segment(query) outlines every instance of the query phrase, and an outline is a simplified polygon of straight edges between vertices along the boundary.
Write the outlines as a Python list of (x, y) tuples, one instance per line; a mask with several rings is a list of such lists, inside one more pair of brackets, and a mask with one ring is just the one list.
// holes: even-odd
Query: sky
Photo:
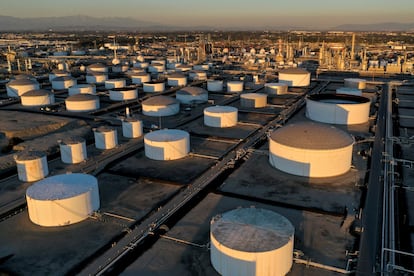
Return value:
[(414, 0), (289, 0), (285, 1), (269, 0), (169, 0), (24, 0), (0, 0), (0, 15), (19, 17), (44, 17), (82, 15), (97, 17), (128, 17), (140, 20), (158, 23), (183, 26), (187, 25), (206, 26), (255, 26), (290, 25), (310, 27), (326, 27), (352, 23), (359, 24), (367, 24), (387, 22), (410, 23), (414, 22)]

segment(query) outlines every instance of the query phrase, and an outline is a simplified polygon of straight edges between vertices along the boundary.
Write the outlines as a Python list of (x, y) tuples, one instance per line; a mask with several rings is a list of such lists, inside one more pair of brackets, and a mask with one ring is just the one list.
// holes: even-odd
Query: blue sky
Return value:
[(0, 0), (0, 15), (4, 15), (20, 17), (40, 17), (78, 15), (87, 15), (97, 17), (130, 17), (141, 20), (167, 24), (184, 25), (188, 24), (218, 26), (222, 25), (233, 26), (245, 25), (256, 26), (270, 26), (276, 24), (283, 25), (312, 26), (318, 27), (331, 26), (348, 23), (414, 22), (414, 0), (346, 0), (342, 1), (332, 0), (289, 0), (285, 1), (267, 0), (191, 0), (84, 0)]

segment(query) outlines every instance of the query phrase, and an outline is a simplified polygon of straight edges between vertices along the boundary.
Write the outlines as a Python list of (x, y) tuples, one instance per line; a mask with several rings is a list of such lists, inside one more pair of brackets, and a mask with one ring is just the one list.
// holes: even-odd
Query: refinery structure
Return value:
[(71, 34), (50, 32), (46, 34), (20, 34), (4, 33), (0, 35), (0, 212), (0, 273), (7, 275), (385, 275), (408, 275), (414, 273), (414, 154), (414, 35), (388, 33), (296, 32), (124, 34), (118, 33)]

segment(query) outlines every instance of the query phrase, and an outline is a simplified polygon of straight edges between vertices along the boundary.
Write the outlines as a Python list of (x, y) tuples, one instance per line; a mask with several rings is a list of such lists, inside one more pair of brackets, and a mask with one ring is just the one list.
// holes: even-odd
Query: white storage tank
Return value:
[(148, 133), (144, 136), (145, 150), (145, 155), (149, 158), (155, 160), (174, 160), (186, 157), (190, 150), (190, 136), (188, 132), (180, 130), (172, 129), (162, 129), (164, 130), (159, 130)]
[(121, 88), (126, 86), (126, 80), (124, 79), (109, 79), (105, 81), (105, 89)]
[(227, 92), (242, 92), (243, 90), (243, 82), (241, 81), (228, 81), (227, 84)]
[(122, 120), (122, 128), (123, 136), (127, 138), (136, 138), (142, 136), (143, 132), (143, 125), (142, 121), (134, 118), (124, 118), (126, 119)]
[(311, 95), (306, 98), (306, 116), (310, 119), (321, 122), (326, 123), (347, 125), (356, 124), (360, 124), (368, 122), (370, 109), (370, 99), (364, 97), (340, 94), (314, 94), (316, 95)]
[(207, 78), (207, 73), (205, 71), (199, 70), (194, 70), (189, 72), (189, 79), (192, 80), (206, 80)]
[(144, 72), (140, 73), (135, 73), (130, 76), (133, 84), (142, 84), (148, 82), (152, 81), (151, 80), (150, 74), (148, 74)]
[(95, 147), (98, 149), (112, 149), (116, 147), (118, 145), (117, 130), (114, 128), (106, 126), (101, 126), (93, 129), (94, 133), (95, 143)]
[(208, 80), (207, 83), (207, 90), (211, 92), (219, 92), (223, 91), (223, 81), (221, 80)]
[(110, 100), (115, 101), (123, 101), (137, 99), (138, 95), (138, 92), (136, 87), (123, 87), (121, 88), (114, 88), (109, 91), (109, 94)]
[(151, 93), (164, 92), (165, 88), (165, 82), (161, 81), (149, 81), (151, 82), (147, 82), (143, 83), (143, 91), (146, 93)]
[(148, 72), (153, 73), (160, 73), (164, 72), (165, 68), (165, 65), (161, 63), (151, 63), (148, 68)]
[(78, 84), (68, 88), (68, 95), (70, 96), (78, 94), (96, 94), (96, 87), (95, 85), (87, 84)]
[(311, 122), (304, 122), (300, 123), (293, 123), (278, 129), (271, 134), (269, 138), (269, 161), (272, 166), (280, 170), (291, 174), (308, 177), (328, 177), (340, 175), (346, 173), (351, 168), (352, 154), (354, 139), (349, 134), (339, 129), (329, 125)]
[(172, 97), (168, 96), (154, 96), (142, 102), (142, 111), (144, 115), (148, 116), (152, 116), (156, 117), (161, 116), (169, 116), (174, 115), (178, 113), (180, 109), (180, 105), (179, 101)]
[(200, 71), (205, 71), (209, 70), (209, 65), (207, 64), (198, 64), (193, 66), (193, 70)]
[(58, 141), (60, 149), (61, 157), (62, 162), (68, 164), (76, 164), (86, 160), (87, 156), (87, 152), (85, 140), (81, 137), (68, 137)]
[(204, 109), (204, 123), (206, 126), (223, 128), (236, 126), (238, 121), (238, 110), (236, 107), (228, 106), (212, 106)]
[(261, 108), (266, 107), (267, 103), (267, 96), (266, 94), (258, 93), (246, 93), (241, 95), (240, 94), (241, 105), (242, 107), (253, 108)]
[(21, 104), (24, 106), (42, 106), (49, 105), (55, 103), (55, 99), (54, 94), (50, 91), (42, 89), (38, 89), (36, 90), (32, 90), (27, 92), (22, 95), (21, 96)]
[(210, 224), (210, 242), (211, 240), (210, 253), (211, 263), (216, 271), (222, 276), (233, 275), (247, 276), (254, 275), (286, 275), (291, 269), (293, 262), (294, 234), (295, 229), (289, 220), (283, 216), (275, 212), (264, 209), (251, 207), (249, 208), (239, 208), (213, 217)]
[(67, 89), (72, 86), (77, 85), (77, 80), (72, 77), (68, 76), (65, 76), (61, 77), (57, 77), (53, 79), (52, 80), (52, 89), (59, 90)]
[(185, 104), (200, 103), (204, 103), (208, 101), (208, 92), (204, 89), (200, 87), (196, 87), (192, 86), (193, 87), (186, 87), (182, 88), (176, 92), (176, 99), (180, 101), (180, 103)]
[(91, 72), (93, 73), (88, 73), (86, 76), (86, 82), (90, 84), (102, 84), (106, 81), (108, 77), (107, 74), (101, 73)]
[(37, 225), (48, 227), (64, 226), (73, 224), (87, 219), (92, 213), (100, 208), (99, 189), (97, 179), (92, 175), (76, 173), (70, 174), (62, 174), (49, 177), (35, 183), (26, 190), (26, 198), (29, 216), (30, 220)]
[(129, 67), (129, 65), (127, 64), (116, 64), (111, 67), (113, 73), (123, 73), (128, 71)]
[(25, 93), (32, 90), (36, 90), (40, 89), (40, 87), (39, 83), (35, 80), (24, 78), (17, 78), (14, 80), (9, 81), (6, 85), (7, 96), (10, 97), (18, 98), (19, 97)]
[(186, 86), (187, 84), (187, 77), (184, 75), (180, 73), (172, 73), (174, 74), (170, 74), (167, 78), (167, 84), (170, 86), (174, 86), (172, 87), (179, 86)]
[(265, 92), (269, 95), (280, 95), (287, 94), (288, 92), (288, 85), (285, 83), (265, 83), (264, 88), (265, 88)]
[(344, 85), (345, 87), (354, 88), (362, 90), (366, 88), (366, 81), (365, 79), (353, 78), (345, 78), (344, 81)]
[(138, 68), (144, 69), (148, 68), (149, 64), (148, 62), (137, 62), (133, 64), (133, 67)]
[(336, 91), (337, 94), (344, 94), (349, 95), (362, 96), (362, 91), (360, 89), (348, 87), (339, 87), (341, 88), (337, 88)]
[(49, 173), (46, 153), (35, 151), (24, 151), (14, 155), (14, 159), (17, 165), (18, 179), (25, 182), (31, 182), (36, 181), (42, 179), (48, 175)]
[(52, 82), (53, 79), (57, 77), (69, 77), (71, 76), (69, 72), (62, 70), (56, 70), (50, 73), (49, 74), (49, 82)]
[(177, 65), (175, 69), (176, 69), (177, 72), (187, 72), (191, 70), (192, 70), (192, 66), (184, 64), (179, 64), (181, 65)]
[(106, 73), (108, 72), (108, 67), (106, 65), (99, 63), (94, 63), (96, 64), (92, 64), (87, 67), (87, 72)]
[(306, 70), (299, 68), (288, 68), (290, 69), (285, 69), (279, 72), (279, 82), (281, 83), (285, 83), (289, 86), (296, 87), (305, 87), (310, 85), (310, 77), (311, 73)]
[(67, 97), (65, 100), (66, 109), (67, 111), (76, 112), (82, 112), (93, 111), (99, 109), (100, 106), (99, 97), (95, 95), (87, 94), (78, 94)]

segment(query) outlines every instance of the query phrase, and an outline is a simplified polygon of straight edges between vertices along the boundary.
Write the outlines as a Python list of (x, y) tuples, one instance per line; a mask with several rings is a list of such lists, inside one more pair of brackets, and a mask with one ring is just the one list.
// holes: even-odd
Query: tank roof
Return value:
[(351, 104), (364, 103), (370, 102), (370, 99), (361, 96), (344, 94), (337, 93), (335, 94), (318, 94), (310, 95), (309, 94), (308, 99), (315, 101), (337, 100), (341, 103), (343, 102)]
[(14, 155), (15, 160), (17, 161), (34, 160), (43, 157), (47, 155), (43, 152), (39, 151), (32, 151), (28, 150), (30, 151), (23, 151), (18, 153)]
[(7, 84), (8, 86), (15, 85), (26, 85), (37, 84), (39, 83), (35, 80), (26, 78), (20, 78), (18, 79), (12, 80), (8, 83)]
[(89, 94), (78, 94), (74, 95), (67, 97), (65, 101), (81, 101), (98, 100), (99, 98), (99, 97), (95, 95)]
[(67, 137), (61, 140), (60, 143), (60, 144), (67, 145), (76, 144), (80, 143), (85, 142), (85, 139), (81, 137), (75, 136), (70, 136), (72, 137)]
[(51, 91), (43, 89), (34, 89), (36, 90), (31, 90), (21, 95), (21, 97), (36, 96), (52, 95), (53, 93)]
[(141, 104), (146, 105), (152, 105), (156, 106), (163, 105), (167, 105), (179, 103), (175, 98), (169, 96), (165, 96), (159, 95), (161, 96), (155, 96), (150, 98), (146, 100)]
[(95, 177), (87, 174), (75, 173), (70, 174), (65, 174), (48, 177), (35, 183), (28, 188), (26, 192), (26, 195), (33, 199), (42, 200), (52, 200), (70, 198), (90, 191), (95, 188), (97, 181)]
[(346, 147), (352, 145), (354, 141), (353, 137), (347, 133), (333, 126), (312, 122), (301, 122), (299, 123), (292, 123), (276, 130), (271, 134), (270, 138), (277, 143), (287, 146), (304, 149), (321, 150), (328, 150)]
[(310, 73), (306, 70), (301, 68), (286, 68), (288, 69), (284, 69), (279, 72), (279, 73), (290, 74), (308, 74)]
[(239, 110), (235, 107), (229, 106), (211, 106), (204, 109), (204, 110), (209, 112), (216, 113), (227, 113), (236, 112)]
[(60, 76), (53, 78), (52, 82), (53, 81), (63, 81), (74, 80), (74, 78), (70, 76)]
[(269, 210), (258, 208), (239, 208), (219, 215), (213, 218), (211, 224), (211, 232), (215, 239), (223, 245), (232, 249), (247, 252), (264, 252), (277, 249), (285, 245), (293, 238), (294, 232), (294, 228), (289, 220), (277, 213)]
[(176, 92), (176, 94), (187, 95), (194, 95), (192, 96), (199, 95), (209, 93), (204, 89), (200, 87), (196, 87), (192, 86), (190, 87), (186, 87), (182, 88)]
[(189, 133), (185, 131), (174, 129), (162, 129), (164, 130), (159, 130), (148, 133), (145, 135), (145, 139), (158, 142), (164, 142), (177, 141), (187, 137), (189, 137)]

